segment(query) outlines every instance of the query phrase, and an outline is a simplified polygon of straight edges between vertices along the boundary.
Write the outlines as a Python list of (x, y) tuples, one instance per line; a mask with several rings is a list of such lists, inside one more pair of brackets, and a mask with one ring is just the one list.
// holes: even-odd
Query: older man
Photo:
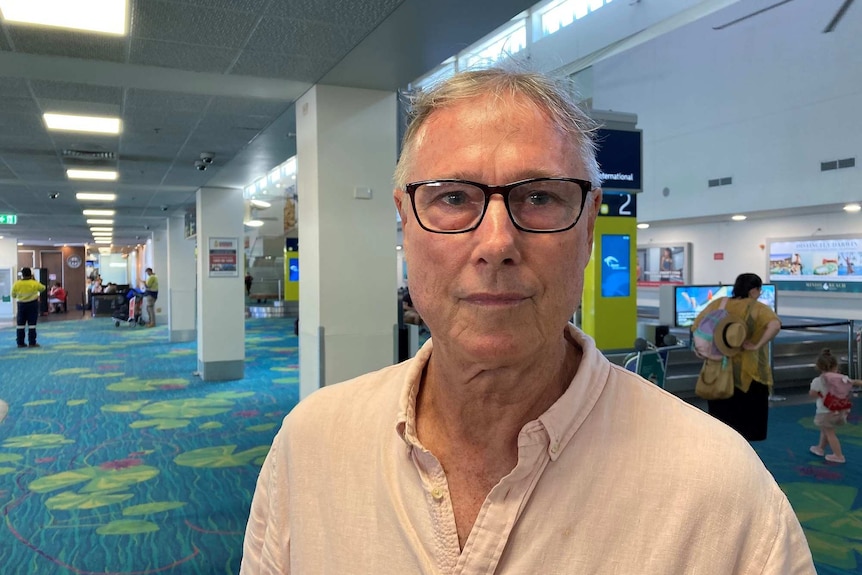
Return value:
[(609, 363), (586, 335), (566, 323), (579, 304), (601, 195), (589, 120), (571, 102), (566, 89), (542, 75), (492, 70), (461, 73), (417, 100), (396, 173), (395, 203), (403, 220), (405, 253), (413, 302), (434, 336), (413, 360), (321, 390), (302, 402), (285, 420), (262, 469), (248, 522), (242, 569), (243, 574), (394, 573), (453, 574), (598, 573), (738, 573), (779, 574), (815, 572), (806, 541), (788, 501), (747, 443), (736, 432), (646, 381)]

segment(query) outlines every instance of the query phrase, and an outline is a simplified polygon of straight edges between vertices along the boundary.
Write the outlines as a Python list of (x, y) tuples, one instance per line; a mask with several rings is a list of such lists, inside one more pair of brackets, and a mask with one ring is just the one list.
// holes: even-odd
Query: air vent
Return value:
[(96, 151), (72, 149), (64, 149), (62, 152), (63, 157), (66, 158), (75, 159), (83, 161), (97, 161), (114, 160), (116, 156), (114, 152), (108, 151)]
[(724, 178), (720, 178), (720, 184), (721, 186), (730, 185), (732, 184), (732, 177), (728, 177)]
[(853, 158), (848, 158), (824, 162), (821, 162), (821, 171), (828, 171), (838, 169), (850, 168), (855, 167), (855, 157)]
[(717, 187), (721, 185), (719, 179), (712, 179), (708, 181), (708, 187)]
[(728, 185), (732, 185), (732, 177), (722, 177), (724, 178), (712, 179), (708, 180), (708, 187), (715, 187)]

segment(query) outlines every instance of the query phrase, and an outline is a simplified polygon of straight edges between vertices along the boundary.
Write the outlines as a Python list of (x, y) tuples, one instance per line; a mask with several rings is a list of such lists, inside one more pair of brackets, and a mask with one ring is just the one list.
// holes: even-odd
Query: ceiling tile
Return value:
[(0, 98), (27, 98), (31, 96), (26, 80), (18, 78), (3, 77), (3, 79), (0, 83)]
[(206, 46), (227, 47), (242, 47), (257, 22), (257, 16), (246, 12), (222, 9), (196, 9), (192, 6), (176, 2), (167, 2), (159, 0), (149, 0), (137, 4), (132, 20), (132, 39), (148, 39)]
[[(0, 151), (0, 181), (7, 180), (14, 180), (18, 178), (13, 171), (3, 162), (3, 155)], [(3, 186), (0, 186), (0, 199), (6, 196), (3, 192)]]
[(179, 112), (191, 112), (203, 110), (211, 97), (173, 92), (131, 88), (127, 90), (126, 103), (126, 108), (140, 108), (148, 110), (162, 110), (167, 109)]
[(321, 58), (341, 59), (345, 55), (354, 47), (341, 32), (341, 27), (328, 22), (322, 22), (306, 20), (271, 18), (263, 18), (247, 45), (247, 49), (262, 52), (270, 52), (299, 55), (315, 55)]
[(351, 1), (348, 6), (343, 0), (283, 0), (272, 2), (267, 10), (266, 15), (283, 18), (312, 20), (340, 25), (359, 26), (367, 30), (375, 27), (397, 8), (405, 0), (373, 0)]
[(337, 63), (337, 59), (328, 59), (315, 56), (299, 56), (286, 54), (266, 53), (248, 50), (244, 50), (237, 63), (232, 70), (233, 74), (278, 78), (289, 78), (293, 80), (307, 82), (312, 84), (316, 82)]
[(118, 62), (125, 62), (126, 38), (46, 28), (17, 27), (7, 26), (16, 51), (25, 53)]
[(31, 85), (34, 95), (39, 99), (76, 101), (109, 104), (118, 106), (122, 105), (123, 89), (116, 87), (100, 86), (85, 84), (44, 80), (31, 80)]
[(273, 119), (279, 116), (292, 106), (292, 102), (288, 101), (256, 99), (252, 98), (224, 97), (214, 97), (207, 110), (207, 115), (221, 115), (225, 114), (238, 116), (242, 115), (253, 116), (259, 116)]
[(133, 64), (149, 65), (198, 72), (222, 73), (226, 72), (239, 54), (239, 48), (222, 48), (144, 39), (133, 39), (129, 61)]

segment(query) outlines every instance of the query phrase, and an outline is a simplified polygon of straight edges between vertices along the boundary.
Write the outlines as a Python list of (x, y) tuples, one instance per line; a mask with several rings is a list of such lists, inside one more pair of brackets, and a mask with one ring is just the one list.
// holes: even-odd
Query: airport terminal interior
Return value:
[[(609, 358), (696, 407), (707, 409), (693, 391), (703, 362), (691, 349), (691, 322), (711, 301), (728, 295), (738, 273), (757, 273), (765, 285), (759, 300), (777, 313), (783, 327), (769, 348), (773, 374), (768, 439), (751, 444), (792, 502), (810, 543), (818, 574), (862, 573), (862, 430), (856, 405), (840, 436), (848, 463), (833, 465), (807, 451), (818, 436), (809, 389), (820, 350), (831, 348), (843, 373), (862, 380), (862, 181), (856, 163), (862, 144), (862, 7), (849, 0), (566, 0), (461, 3), (411, 0), (314, 1), (102, 0), (101, 19), (77, 13), (87, 2), (35, 25), (20, 3), (0, 0), (0, 343), (0, 572), (13, 574), (96, 573), (136, 574), (239, 573), (245, 525), (258, 471), (284, 416), (313, 390), (409, 358), (433, 335), (411, 305), (400, 223), (392, 202), (392, 174), (408, 95), (458, 71), (504, 61), (571, 78), (583, 107), (596, 120), (604, 196), (583, 302), (572, 318)], [(26, 266), (42, 284), (64, 286), (62, 302), (41, 296), (37, 349), (16, 347), (16, 306), (9, 290)], [(153, 268), (161, 288), (152, 319), (145, 308), (146, 268)], [(85, 118), (100, 125), (62, 124)]]

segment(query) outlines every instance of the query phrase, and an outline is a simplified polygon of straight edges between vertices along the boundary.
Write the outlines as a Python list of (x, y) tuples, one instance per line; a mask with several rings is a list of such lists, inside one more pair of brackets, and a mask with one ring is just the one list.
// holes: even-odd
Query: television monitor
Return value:
[[(697, 316), (714, 298), (729, 297), (732, 292), (732, 285), (687, 285), (674, 287), (674, 315), (676, 327), (690, 327)], [(777, 311), (777, 296), (775, 284), (763, 284), (761, 294), (758, 300), (768, 306), (775, 312)]]
[(602, 234), (601, 239), (601, 296), (606, 298), (615, 297), (627, 297), (631, 295), (630, 253), (630, 236), (621, 234)]
[(295, 282), (299, 281), (299, 271), (298, 258), (290, 258), (289, 261), (289, 278), (288, 278), (290, 282)]

